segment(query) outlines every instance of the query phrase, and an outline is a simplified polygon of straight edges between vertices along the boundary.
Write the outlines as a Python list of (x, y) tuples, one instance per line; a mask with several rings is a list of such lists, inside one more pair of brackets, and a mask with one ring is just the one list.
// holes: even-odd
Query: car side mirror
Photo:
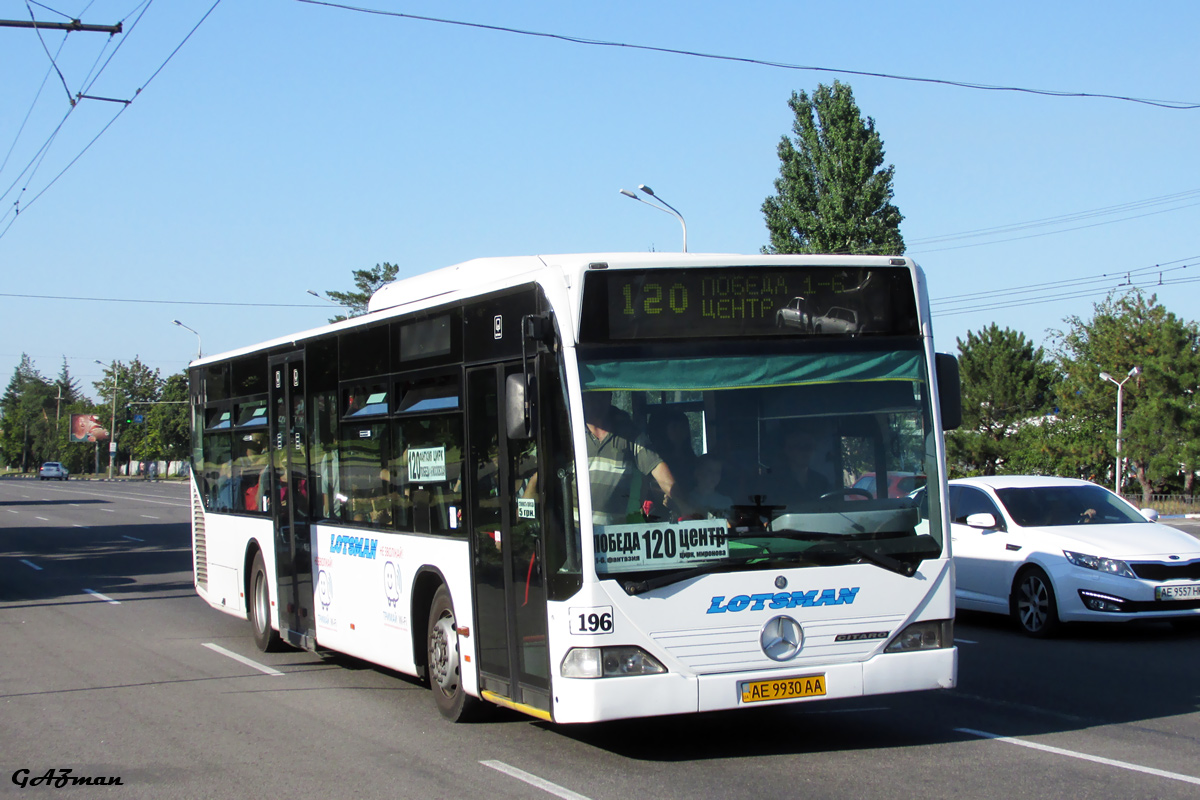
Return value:
[(989, 512), (981, 512), (969, 515), (966, 519), (966, 523), (970, 528), (985, 529), (997, 529), (1000, 527), (994, 515)]
[(1158, 522), (1160, 514), (1157, 510), (1150, 508), (1144, 508), (1139, 511), (1143, 517), (1152, 522)]

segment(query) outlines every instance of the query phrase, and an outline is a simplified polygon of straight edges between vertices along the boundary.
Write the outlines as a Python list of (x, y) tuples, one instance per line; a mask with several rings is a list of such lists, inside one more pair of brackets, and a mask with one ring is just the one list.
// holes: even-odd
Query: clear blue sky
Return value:
[[(1045, 96), (756, 65), (361, 13), (287, 0), (222, 1), (174, 55), (214, 0), (98, 0), (0, 1), (0, 18), (62, 21), (66, 15), (94, 25), (124, 21), (124, 34), (78, 33), (43, 33), (62, 79), (33, 30), (0, 28), (0, 376), (6, 385), (23, 351), (51, 378), (65, 358), (89, 395), (101, 362), (139, 358), (168, 376), (196, 355), (197, 337), (170, 322), (177, 318), (201, 334), (206, 355), (321, 325), (334, 309), (304, 292), (351, 288), (351, 270), (390, 260), (407, 275), (481, 256), (680, 248), (680, 226), (672, 218), (617, 194), (645, 182), (686, 216), (692, 252), (756, 252), (768, 240), (760, 208), (778, 174), (777, 141), (791, 129), (790, 93), (842, 79), (884, 139), (908, 249), (929, 275), (938, 349), (954, 353), (957, 339), (993, 323), (1021, 331), (1041, 345), (1069, 314), (1087, 318), (1117, 278), (1018, 295), (1019, 286), (1129, 274), (1185, 320), (1196, 319), (1200, 289), (1200, 277), (1198, 136), (1200, 109), (1174, 110), (1120, 100)], [(816, 67), (994, 85), (1200, 103), (1196, 44), (1200, 7), (1195, 2), (825, 3), (791, 2), (399, 2), (374, 0), (374, 9), (588, 39)], [(951, 298), (982, 291), (987, 309), (958, 314)], [(133, 103), (81, 100), (39, 161), (36, 157), (80, 93)], [(936, 241), (941, 237), (1055, 219), (989, 236)], [(41, 296), (158, 301), (141, 303), (46, 299)], [(264, 304), (254, 308), (167, 302)]]

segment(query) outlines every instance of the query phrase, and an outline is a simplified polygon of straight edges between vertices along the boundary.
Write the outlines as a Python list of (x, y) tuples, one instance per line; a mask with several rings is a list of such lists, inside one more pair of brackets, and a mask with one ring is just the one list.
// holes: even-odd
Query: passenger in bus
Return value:
[(733, 502), (731, 498), (717, 491), (717, 487), (721, 480), (723, 470), (722, 461), (712, 454), (703, 454), (696, 461), (694, 473), (694, 487), (687, 495), (697, 515), (712, 519), (728, 519)]
[(692, 446), (692, 433), (686, 414), (675, 408), (667, 407), (654, 409), (650, 413), (648, 428), (650, 448), (667, 462), (676, 480), (684, 486), (691, 486), (697, 458)]
[(643, 521), (641, 497), (641, 476), (652, 476), (666, 503), (679, 517), (691, 511), (668, 464), (638, 436), (627, 414), (611, 406), (611, 392), (597, 391), (584, 394), (585, 419), (587, 430), (587, 450), (593, 507), (593, 521), (598, 524), (618, 524)]
[(792, 426), (784, 430), (782, 441), (782, 458), (771, 472), (766, 499), (768, 503), (789, 505), (816, 500), (831, 491), (832, 487), (829, 479), (811, 466), (816, 446), (816, 439), (809, 429), (799, 426)]

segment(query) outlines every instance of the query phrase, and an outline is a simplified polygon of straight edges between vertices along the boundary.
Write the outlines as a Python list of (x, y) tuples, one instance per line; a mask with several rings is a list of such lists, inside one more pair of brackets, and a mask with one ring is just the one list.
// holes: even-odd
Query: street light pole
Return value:
[(683, 246), (682, 251), (686, 253), (688, 251), (687, 244), (687, 232), (686, 223), (682, 215), (668, 203), (660, 197), (657, 196), (652, 189), (644, 184), (640, 184), (638, 189), (658, 201), (662, 206), (644, 200), (631, 191), (623, 189), (618, 191), (623, 195), (633, 199), (676, 217), (680, 221), (683, 232)]
[(1122, 463), (1121, 448), (1123, 436), (1122, 431), (1123, 407), (1123, 387), (1126, 382), (1140, 373), (1140, 368), (1135, 366), (1128, 371), (1125, 378), (1119, 382), (1106, 372), (1101, 372), (1099, 377), (1117, 386), (1117, 404), (1115, 486), (1117, 495), (1122, 494)]
[(202, 345), (200, 336), (198, 332), (176, 319), (177, 320), (173, 320), (173, 324), (190, 331), (197, 336), (198, 346), (197, 359), (202, 358)]
[[(112, 480), (114, 463), (116, 452), (116, 438), (115, 417), (116, 401), (118, 384), (116, 363), (114, 358), (111, 367), (113, 384), (112, 395), (112, 406), (110, 428), (109, 451), (109, 459), (107, 476), (109, 480)], [(103, 363), (97, 360), (94, 362), (104, 367)]]

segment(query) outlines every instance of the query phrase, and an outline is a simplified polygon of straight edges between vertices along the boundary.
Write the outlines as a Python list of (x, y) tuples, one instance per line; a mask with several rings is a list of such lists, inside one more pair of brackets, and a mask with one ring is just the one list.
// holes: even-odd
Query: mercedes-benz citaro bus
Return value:
[[(192, 488), (195, 587), (212, 607), (249, 620), (257, 647), (339, 651), (428, 681), (438, 708), (449, 720), (463, 719), (489, 702), (564, 724), (954, 687), (953, 567), (947, 533), (943, 430), (957, 426), (960, 415), (957, 361), (934, 351), (925, 279), (918, 265), (903, 257), (723, 255), (640, 253), (477, 259), (388, 284), (375, 293), (366, 315), (193, 362), (189, 373), (194, 422)], [(867, 472), (884, 488), (893, 471), (922, 476), (929, 488), (920, 501), (852, 487)]]

